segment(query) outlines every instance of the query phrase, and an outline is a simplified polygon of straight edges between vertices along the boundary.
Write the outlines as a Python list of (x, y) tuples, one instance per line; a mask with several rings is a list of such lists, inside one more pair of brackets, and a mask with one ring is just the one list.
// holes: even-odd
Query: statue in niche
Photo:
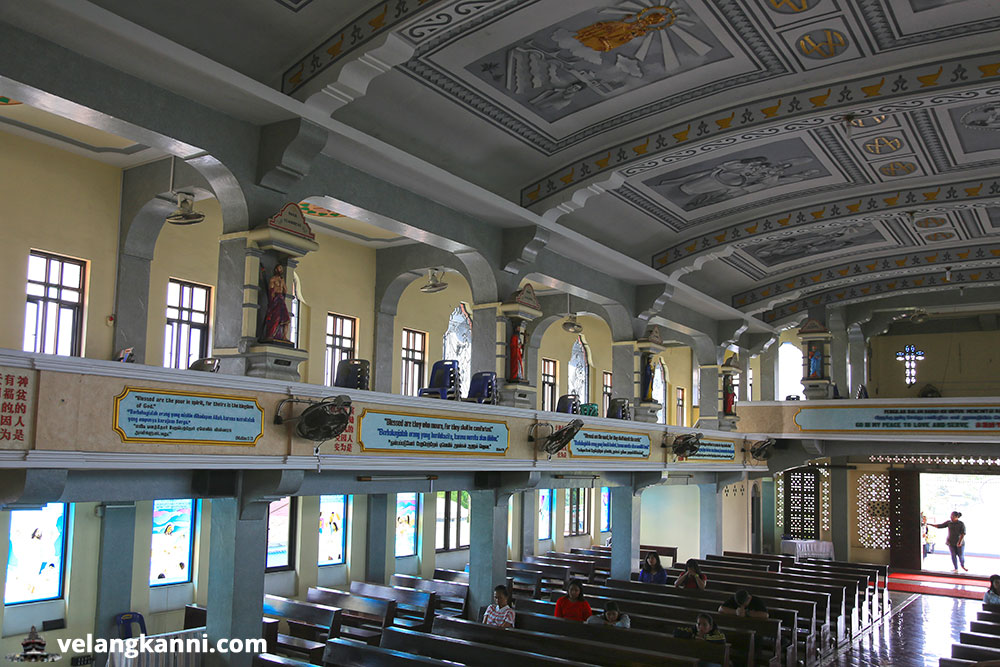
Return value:
[(733, 381), (733, 377), (731, 373), (725, 373), (723, 376), (723, 414), (727, 416), (735, 415), (735, 407), (736, 395)]
[(265, 315), (262, 342), (279, 342), (286, 343), (290, 342), (288, 337), (291, 318), (288, 311), (285, 297), (286, 293), (286, 285), (284, 277), (284, 269), (281, 264), (277, 264), (268, 283), (268, 303)]
[(526, 382), (526, 376), (523, 353), (524, 351), (524, 323), (520, 320), (514, 320), (512, 324), (512, 333), (509, 342), (509, 369), (507, 381), (517, 383)]
[(654, 371), (651, 354), (646, 353), (642, 355), (641, 388), (641, 402), (653, 402), (653, 389)]
[(818, 379), (822, 378), (822, 367), (823, 355), (821, 349), (818, 345), (813, 345), (811, 344), (808, 349), (808, 379)]

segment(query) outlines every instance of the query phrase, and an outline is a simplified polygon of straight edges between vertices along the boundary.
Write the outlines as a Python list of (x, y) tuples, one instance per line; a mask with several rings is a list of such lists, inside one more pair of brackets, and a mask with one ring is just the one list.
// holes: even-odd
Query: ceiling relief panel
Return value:
[(894, 242), (886, 237), (873, 222), (854, 222), (829, 227), (823, 230), (811, 231), (748, 245), (740, 250), (759, 264), (769, 270), (809, 258), (816, 259), (823, 255), (849, 249), (853, 254), (863, 252), (874, 247)]
[(855, 12), (865, 24), (872, 37), (876, 50), (885, 51), (920, 45), (927, 45), (942, 42), (960, 35), (980, 33), (1000, 29), (1000, 14), (994, 2), (975, 0), (850, 0)]
[[(913, 123), (927, 145), (927, 151), (938, 172), (951, 172), (983, 167), (1000, 159), (1000, 103), (981, 99), (976, 101), (961, 103), (931, 110), (921, 110), (913, 113)], [(1000, 88), (991, 90), (992, 96), (1000, 95)]]
[(588, 138), (707, 95), (772, 78), (788, 71), (736, 0), (719, 0), (709, 3), (693, 0), (632, 0), (608, 1), (513, 0), (495, 4), (470, 19), (423, 42), (404, 70), (543, 153), (553, 154)]

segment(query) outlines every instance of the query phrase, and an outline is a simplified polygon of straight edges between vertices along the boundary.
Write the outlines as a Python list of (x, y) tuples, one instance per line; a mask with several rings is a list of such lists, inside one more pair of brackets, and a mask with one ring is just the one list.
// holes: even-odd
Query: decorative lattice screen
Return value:
[(796, 539), (811, 540), (819, 539), (819, 523), (820, 505), (819, 498), (820, 484), (818, 471), (811, 469), (789, 471), (785, 473), (785, 515), (786, 526), (785, 533)]
[(857, 508), (857, 522), (859, 542), (862, 547), (872, 549), (888, 549), (890, 545), (890, 479), (888, 474), (882, 473), (862, 474), (858, 479)]
[(779, 472), (774, 475), (776, 500), (775, 505), (775, 524), (781, 534), (784, 533), (783, 529), (785, 524), (784, 518), (785, 496), (785, 490), (784, 473)]

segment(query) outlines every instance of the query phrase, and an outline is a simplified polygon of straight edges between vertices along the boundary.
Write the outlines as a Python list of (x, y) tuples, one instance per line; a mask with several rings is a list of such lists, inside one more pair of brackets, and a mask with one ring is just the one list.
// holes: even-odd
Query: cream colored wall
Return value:
[[(915, 398), (925, 385), (932, 383), (944, 397), (977, 396), (994, 396), (1000, 393), (1000, 352), (996, 349), (1000, 335), (997, 331), (950, 333), (904, 336), (879, 336), (871, 339), (871, 380), (869, 390), (871, 397), (888, 398)], [(896, 360), (896, 352), (904, 349), (908, 343), (925, 352), (925, 359), (916, 364), (916, 384), (909, 386), (905, 384), (903, 363)]]
[(684, 389), (685, 399), (686, 426), (692, 426), (695, 422), (692, 410), (692, 353), (689, 347), (675, 347), (667, 349), (657, 357), (665, 365), (667, 388), (666, 421), (668, 425), (682, 426), (676, 420), (676, 391), (679, 387)]
[[(577, 319), (584, 328), (582, 336), (589, 349), (590, 368), (589, 375), (589, 395), (585, 400), (581, 396), (581, 402), (593, 402), (602, 406), (603, 372), (612, 372), (612, 339), (610, 329), (605, 321), (595, 316), (583, 315)], [(543, 335), (539, 348), (539, 357), (535, 381), (538, 388), (538, 407), (541, 408), (542, 395), (541, 391), (542, 357), (558, 361), (557, 397), (568, 393), (568, 367), (571, 354), (577, 335), (564, 331), (558, 322), (548, 327)]]
[(5, 268), (7, 288), (0, 290), (0, 311), (8, 314), (11, 324), (0, 329), (0, 347), (18, 349), (22, 348), (28, 254), (32, 248), (88, 261), (87, 314), (84, 324), (84, 356), (103, 359), (112, 358), (112, 329), (105, 320), (113, 311), (121, 179), (121, 169), (0, 131), (0, 201), (4, 202), (0, 222), (4, 231), (4, 243), (0, 244), (0, 265)]
[(700, 500), (699, 487), (695, 485), (662, 485), (650, 487), (643, 491), (641, 497), (641, 511), (640, 538), (641, 544), (668, 546), (676, 546), (678, 550), (678, 561), (700, 557)]
[(751, 395), (749, 400), (753, 401), (757, 401), (761, 400), (760, 379), (762, 377), (761, 370), (760, 355), (755, 355), (750, 358), (748, 367), (755, 379), (754, 385), (752, 388)]
[(723, 525), (722, 550), (749, 551), (749, 513), (750, 500), (747, 482), (738, 482), (723, 488), (721, 501), (723, 508)]
[[(443, 337), (448, 325), (449, 317), (460, 302), (468, 304), (471, 313), (472, 296), (470, 287), (464, 277), (454, 272), (447, 272), (443, 279), (449, 285), (446, 290), (432, 294), (420, 293), (420, 287), (426, 283), (426, 277), (418, 278), (406, 288), (400, 298), (396, 316), (393, 340), (393, 372), (391, 389), (392, 393), (399, 393), (401, 380), (401, 363), (402, 328), (414, 329), (427, 333), (427, 358), (423, 384), (427, 382), (432, 364), (442, 359), (443, 351)], [(473, 374), (478, 369), (472, 369)]]
[[(166, 315), (166, 302), (168, 282), (171, 278), (211, 286), (212, 314), (209, 320), (214, 328), (214, 307), (218, 297), (216, 287), (218, 275), (219, 239), (223, 229), (221, 207), (215, 198), (197, 201), (196, 209), (206, 214), (205, 222), (194, 225), (176, 225), (164, 224), (157, 238), (150, 270), (145, 364), (159, 366), (163, 364)], [(210, 341), (214, 333), (214, 329), (210, 333)]]
[(357, 356), (362, 359), (373, 360), (374, 319), (375, 249), (327, 235), (318, 234), (319, 249), (301, 259), (295, 272), (298, 277), (300, 290), (300, 331), (299, 346), (310, 351), (309, 361), (300, 366), (301, 381), (323, 385), (325, 374), (325, 337), (327, 312), (357, 318)]

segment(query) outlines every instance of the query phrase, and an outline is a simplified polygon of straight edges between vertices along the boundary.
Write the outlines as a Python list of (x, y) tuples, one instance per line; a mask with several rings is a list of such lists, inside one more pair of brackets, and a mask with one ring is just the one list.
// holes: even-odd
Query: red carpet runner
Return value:
[(927, 574), (892, 573), (889, 577), (888, 586), (889, 590), (980, 600), (989, 586), (989, 582), (979, 578), (938, 576)]

